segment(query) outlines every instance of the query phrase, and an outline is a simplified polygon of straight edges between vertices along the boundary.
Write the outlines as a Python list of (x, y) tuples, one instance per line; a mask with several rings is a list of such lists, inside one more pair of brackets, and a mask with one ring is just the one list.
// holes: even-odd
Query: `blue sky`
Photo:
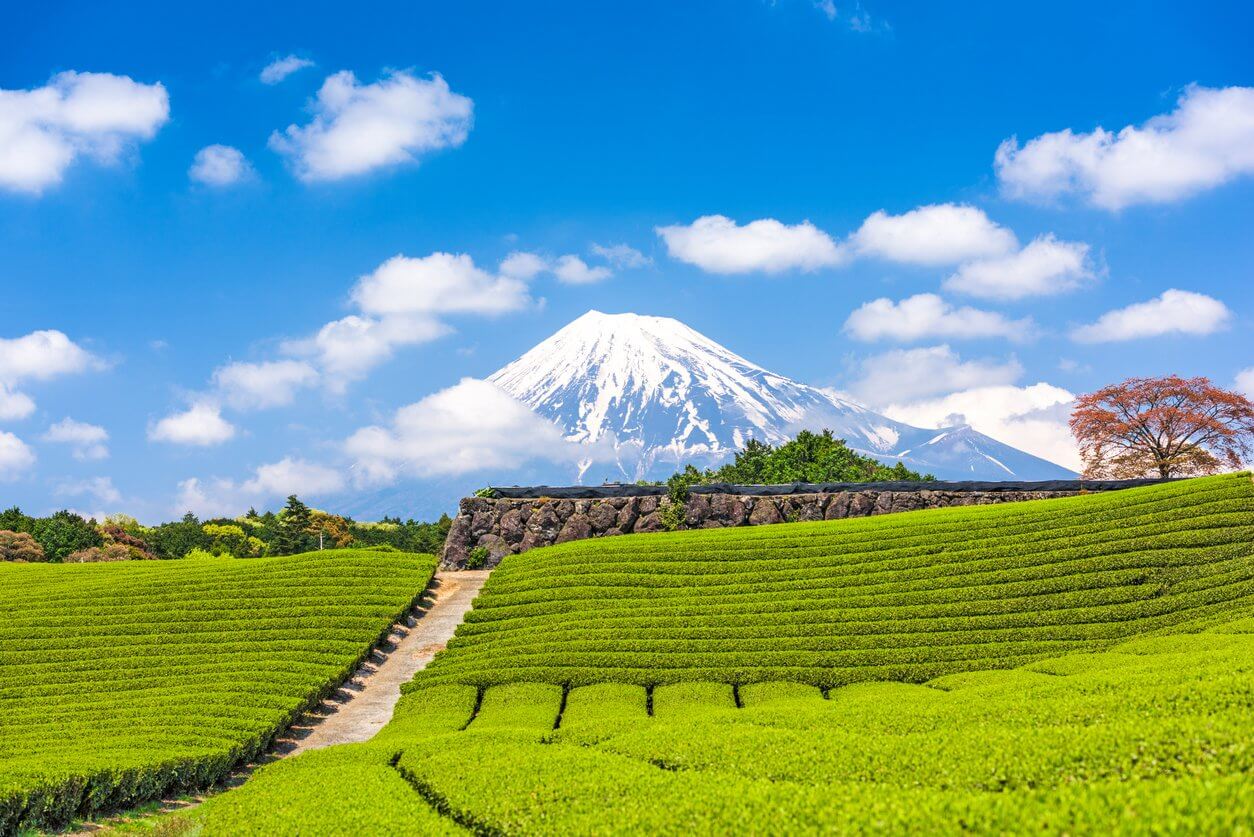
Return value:
[[(9, 4), (0, 59), (0, 502), (40, 513), (65, 505), (91, 513), (126, 510), (152, 521), (189, 506), (206, 513), (274, 505), (289, 489), (330, 500), (362, 489), (347, 441), (368, 427), (394, 428), (396, 410), (490, 373), (590, 308), (673, 316), (774, 372), (845, 391), (905, 421), (938, 424), (958, 413), (990, 435), (1066, 464), (1065, 397), (1132, 375), (1199, 374), (1253, 391), (1254, 257), (1254, 58), (1247, 46), (1254, 15), (1246, 4), (1093, 4), (1055, 3), (1046, 11), (991, 4), (730, 2), (702, 4), (413, 4), (355, 9), (338, 4), (218, 4), (208, 11), (132, 2), (121, 12), (86, 3)], [(314, 335), (349, 317), (355, 339), (318, 346)], [(401, 471), (420, 478), (440, 468), (410, 461)]]

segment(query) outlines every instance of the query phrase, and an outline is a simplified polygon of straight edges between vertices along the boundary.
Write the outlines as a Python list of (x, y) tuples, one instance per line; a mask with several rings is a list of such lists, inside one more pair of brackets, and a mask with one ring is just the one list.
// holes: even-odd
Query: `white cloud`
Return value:
[(163, 85), (138, 83), (126, 76), (68, 71), (55, 75), (46, 86), (29, 90), (0, 90), (0, 187), (37, 195), (60, 182), (69, 166), (81, 155), (103, 163), (113, 162), (137, 141), (150, 139), (169, 117), (168, 95)]
[(963, 265), (944, 282), (945, 289), (984, 298), (1011, 300), (1063, 293), (1075, 289), (1095, 275), (1088, 259), (1089, 246), (1085, 243), (1059, 241), (1052, 235), (1044, 235), (1037, 238), (1021, 250), (1005, 256), (971, 262)]
[(834, 21), (838, 15), (837, 9), (833, 0), (814, 0), (814, 6), (827, 17), (829, 21)]
[(861, 255), (877, 257), (892, 261), (922, 265), (943, 265), (1006, 254), (1017, 248), (1018, 242), (1013, 232), (991, 221), (982, 210), (968, 205), (940, 204), (920, 207), (894, 217), (881, 210), (871, 214), (851, 237), (851, 243)]
[(219, 406), (206, 402), (195, 404), (185, 411), (172, 414), (160, 420), (149, 429), (148, 436), (150, 440), (197, 446), (211, 446), (220, 444), (232, 438), (236, 431), (235, 427), (222, 417)]
[(463, 144), (471, 127), (473, 104), (469, 98), (453, 93), (439, 74), (423, 79), (399, 70), (372, 84), (361, 84), (350, 70), (328, 76), (310, 107), (314, 118), (305, 126), (290, 125), (284, 132), (275, 131), (270, 138), (270, 147), (289, 158), (299, 178), (307, 182), (341, 179), (386, 167), (415, 162), (426, 153)]
[(1235, 378), (1235, 385), (1237, 390), (1242, 393), (1248, 398), (1254, 400), (1254, 367), (1249, 367), (1239, 372)]
[(75, 420), (69, 417), (51, 425), (41, 438), (47, 442), (70, 445), (75, 458), (84, 461), (105, 459), (110, 454), (106, 445), (110, 435), (103, 427)]
[(40, 330), (15, 338), (0, 338), (0, 382), (15, 383), (25, 379), (44, 380), (63, 375), (104, 368), (105, 363), (69, 339), (64, 333), (54, 330)]
[(819, 268), (836, 266), (846, 261), (847, 255), (829, 236), (807, 221), (790, 227), (774, 219), (760, 219), (741, 226), (731, 219), (721, 215), (698, 217), (692, 224), (655, 227), (655, 231), (663, 240), (671, 257), (713, 273), (732, 274), (759, 271), (774, 273), (792, 269), (811, 271)]
[(221, 187), (232, 185), (251, 176), (253, 171), (245, 156), (237, 149), (226, 145), (214, 144), (205, 147), (198, 151), (188, 173), (192, 180), (211, 186)]
[(873, 407), (909, 401), (937, 394), (972, 388), (1013, 383), (1022, 373), (1022, 367), (1013, 357), (1002, 363), (991, 359), (964, 361), (947, 344), (906, 350), (894, 350), (865, 358), (861, 362), (859, 377), (848, 388), (858, 400)]
[(286, 405), (293, 401), (298, 390), (316, 385), (319, 379), (318, 371), (308, 363), (296, 360), (281, 360), (256, 363), (236, 362), (220, 367), (213, 372), (213, 384), (231, 406), (237, 409), (264, 409)]
[(34, 464), (36, 458), (33, 450), (18, 437), (10, 432), (0, 431), (0, 482), (15, 478)]
[(415, 258), (398, 255), (387, 260), (374, 271), (360, 279), (350, 295), (352, 299), (364, 313), (379, 316), (413, 314), (431, 315), (457, 313), (492, 315), (518, 310), (531, 304), (526, 282), (512, 276), (495, 276), (477, 267), (469, 255), (436, 252), (427, 256)]
[(652, 259), (646, 256), (638, 250), (625, 244), (602, 245), (594, 243), (589, 249), (595, 255), (604, 260), (617, 269), (632, 269), (644, 267), (652, 264)]
[(172, 509), (175, 514), (190, 511), (202, 517), (233, 517), (243, 513), (248, 507), (281, 499), (292, 494), (304, 496), (334, 494), (345, 488), (345, 477), (336, 469), (297, 458), (287, 457), (277, 462), (263, 465), (255, 469), (252, 477), (241, 482), (220, 478), (205, 479), (191, 478), (180, 481), (178, 497)]
[[(86, 479), (61, 483), (54, 490), (55, 495), (72, 497), (85, 496), (90, 496), (99, 504), (110, 506), (115, 506), (122, 501), (122, 494), (114, 485), (110, 477), (97, 477)], [(104, 515), (90, 515), (98, 520), (103, 519)]]
[(936, 427), (968, 424), (976, 430), (1009, 445), (1076, 471), (1082, 470), (1080, 458), (1068, 422), (1075, 395), (1065, 389), (1041, 382), (1030, 386), (991, 385), (979, 386), (931, 399), (885, 405), (880, 411), (892, 419), (923, 427)]
[(313, 61), (293, 55), (276, 59), (269, 63), (261, 72), (259, 77), (261, 82), (268, 85), (278, 84), (297, 71), (314, 65)]
[(24, 418), (34, 412), (35, 403), (29, 395), (16, 389), (16, 385), (27, 380), (45, 380), (64, 375), (107, 368), (105, 362), (70, 340), (64, 333), (54, 330), (40, 330), (15, 338), (0, 338), (0, 420), (12, 420)]
[(1191, 86), (1183, 92), (1174, 111), (1154, 117), (1141, 126), (1127, 126), (1115, 134), (1099, 127), (1091, 133), (1073, 133), (1070, 129), (1041, 135), (1020, 147), (1015, 137), (1002, 142), (995, 154), (995, 166), (1004, 193), (1015, 198), (1050, 200), (1072, 193), (1098, 207), (1114, 210), (1141, 203), (1161, 203), (1177, 200), (1254, 172), (1254, 87), (1232, 87), (1217, 89)]
[(456, 474), (488, 469), (508, 469), (536, 459), (573, 463), (590, 457), (589, 447), (565, 440), (559, 426), (547, 421), (491, 383), (467, 377), (454, 385), (398, 410), (388, 427), (372, 426), (358, 430), (345, 442), (345, 450), (355, 461), (355, 467), (363, 482), (389, 482), (403, 475), (423, 477)]
[(549, 266), (548, 262), (537, 254), (523, 251), (516, 251), (509, 254), (499, 265), (499, 271), (502, 275), (525, 281), (533, 278), (537, 275), (548, 270)]
[(950, 338), (970, 338), (1003, 337), (1017, 340), (1031, 336), (1034, 326), (1030, 318), (1011, 320), (998, 313), (969, 307), (955, 307), (935, 294), (920, 294), (895, 302), (885, 297), (865, 303), (850, 314), (844, 326), (845, 331), (857, 339), (867, 341), (882, 339), (905, 341), (939, 337)]
[(602, 266), (590, 266), (579, 257), (572, 254), (560, 256), (553, 267), (554, 274), (561, 281), (568, 284), (591, 284), (599, 282), (613, 275), (609, 268)]
[(348, 382), (359, 379), (375, 366), (391, 357), (397, 347), (433, 341), (452, 332), (448, 326), (430, 317), (396, 317), (378, 318), (350, 315), (326, 324), (312, 338), (284, 343), (282, 348), (286, 353), (313, 358), (321, 369), (324, 384), (333, 391), (342, 392)]
[(1170, 288), (1154, 299), (1104, 313), (1096, 322), (1072, 330), (1072, 338), (1080, 342), (1105, 342), (1122, 341), (1173, 334), (1204, 336), (1223, 329), (1231, 318), (1231, 312), (1221, 301), (1202, 294)]
[(26, 418), (34, 412), (36, 404), (27, 394), (11, 389), (6, 383), (0, 382), (0, 420), (16, 420)]

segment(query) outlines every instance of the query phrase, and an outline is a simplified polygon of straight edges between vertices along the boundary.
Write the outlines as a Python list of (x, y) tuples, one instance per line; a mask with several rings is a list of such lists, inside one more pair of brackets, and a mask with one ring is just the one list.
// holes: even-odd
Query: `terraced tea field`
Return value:
[(875, 832), (1084, 833), (1249, 833), (1254, 816), (1250, 729), (1254, 729), (1254, 482), (1239, 474), (1059, 500), (922, 512), (824, 523), (625, 537), (572, 543), (509, 557), (495, 570), (451, 646), (408, 686), (391, 722), (368, 743), (334, 747), (264, 766), (244, 785), (163, 821), (164, 833), (241, 834), (479, 833), (760, 833)]
[(645, 685), (697, 680), (738, 684), (784, 679), (828, 688), (866, 680), (923, 681), (946, 674), (985, 668), (1007, 668), (1072, 651), (1101, 649), (1128, 637), (1216, 621), (1254, 602), (1254, 493), (1248, 476), (1234, 475), (1103, 494), (998, 506), (943, 509), (841, 521), (711, 530), (573, 542), (508, 558), (494, 574), (448, 650), (420, 675), (420, 682), (487, 686), (521, 680), (577, 685), (613, 681)]
[(426, 587), (436, 564), (432, 556), (346, 550), (278, 558), (220, 559), (68, 565), (0, 565), (0, 777), (0, 834), (21, 823), (54, 825), (73, 816), (153, 798), (171, 789), (206, 786), (266, 750), (277, 733), (351, 674), (372, 647)]

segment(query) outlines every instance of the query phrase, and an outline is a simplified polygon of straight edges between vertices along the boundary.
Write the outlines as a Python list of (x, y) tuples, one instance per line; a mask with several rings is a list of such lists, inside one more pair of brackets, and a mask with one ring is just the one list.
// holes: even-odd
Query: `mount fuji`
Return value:
[(535, 460), (507, 473), (483, 472), (400, 484), (341, 502), (339, 510), (363, 520), (389, 516), (429, 518), (452, 509), (460, 497), (487, 483), (549, 485), (664, 479), (688, 462), (705, 468), (727, 462), (750, 438), (779, 445), (803, 429), (830, 429), (858, 452), (947, 480), (1034, 480), (1074, 478), (1075, 473), (963, 426), (932, 430), (898, 422), (830, 391), (793, 380), (760, 367), (674, 319), (632, 314), (611, 315), (592, 311), (575, 320), (487, 379), (542, 417), (556, 423), (569, 441), (589, 444), (599, 455), (574, 467)]
[[(731, 458), (751, 437), (774, 445), (786, 441), (801, 429), (829, 428), (852, 448), (890, 464), (901, 461), (913, 469), (951, 480), (1025, 480), (1070, 478), (1076, 476), (1066, 468), (1014, 448), (965, 426), (940, 429), (919, 428), (890, 419), (830, 391), (797, 382), (760, 367), (674, 319), (590, 311), (487, 379), (542, 416), (558, 424), (571, 442), (611, 442), (618, 458), (611, 479), (665, 478), (684, 464), (717, 465)], [(601, 474), (588, 472), (585, 463), (577, 477), (600, 482)]]

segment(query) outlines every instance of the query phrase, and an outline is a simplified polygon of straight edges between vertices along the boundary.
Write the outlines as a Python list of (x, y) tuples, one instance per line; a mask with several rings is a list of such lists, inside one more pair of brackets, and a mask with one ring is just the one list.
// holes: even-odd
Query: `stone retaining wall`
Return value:
[[(495, 566), (506, 555), (524, 552), (533, 548), (580, 539), (667, 530), (675, 515), (666, 513), (671, 501), (665, 496), (464, 498), (449, 532), (442, 557), (443, 568), (463, 569), (473, 550), (482, 546), (487, 552), (486, 568)], [(1122, 483), (1042, 483), (1048, 490), (1034, 490), (1029, 483), (1017, 483), (1006, 489), (989, 489), (988, 484), (936, 483), (900, 490), (898, 483), (887, 489), (870, 484), (851, 490), (763, 495), (759, 486), (751, 488), (759, 493), (694, 493), (687, 499), (679, 529), (695, 529), (770, 524), (782, 522), (830, 520), (940, 507), (978, 505), (1068, 496), (1087, 490), (1113, 490), (1151, 482), (1139, 480)]]

